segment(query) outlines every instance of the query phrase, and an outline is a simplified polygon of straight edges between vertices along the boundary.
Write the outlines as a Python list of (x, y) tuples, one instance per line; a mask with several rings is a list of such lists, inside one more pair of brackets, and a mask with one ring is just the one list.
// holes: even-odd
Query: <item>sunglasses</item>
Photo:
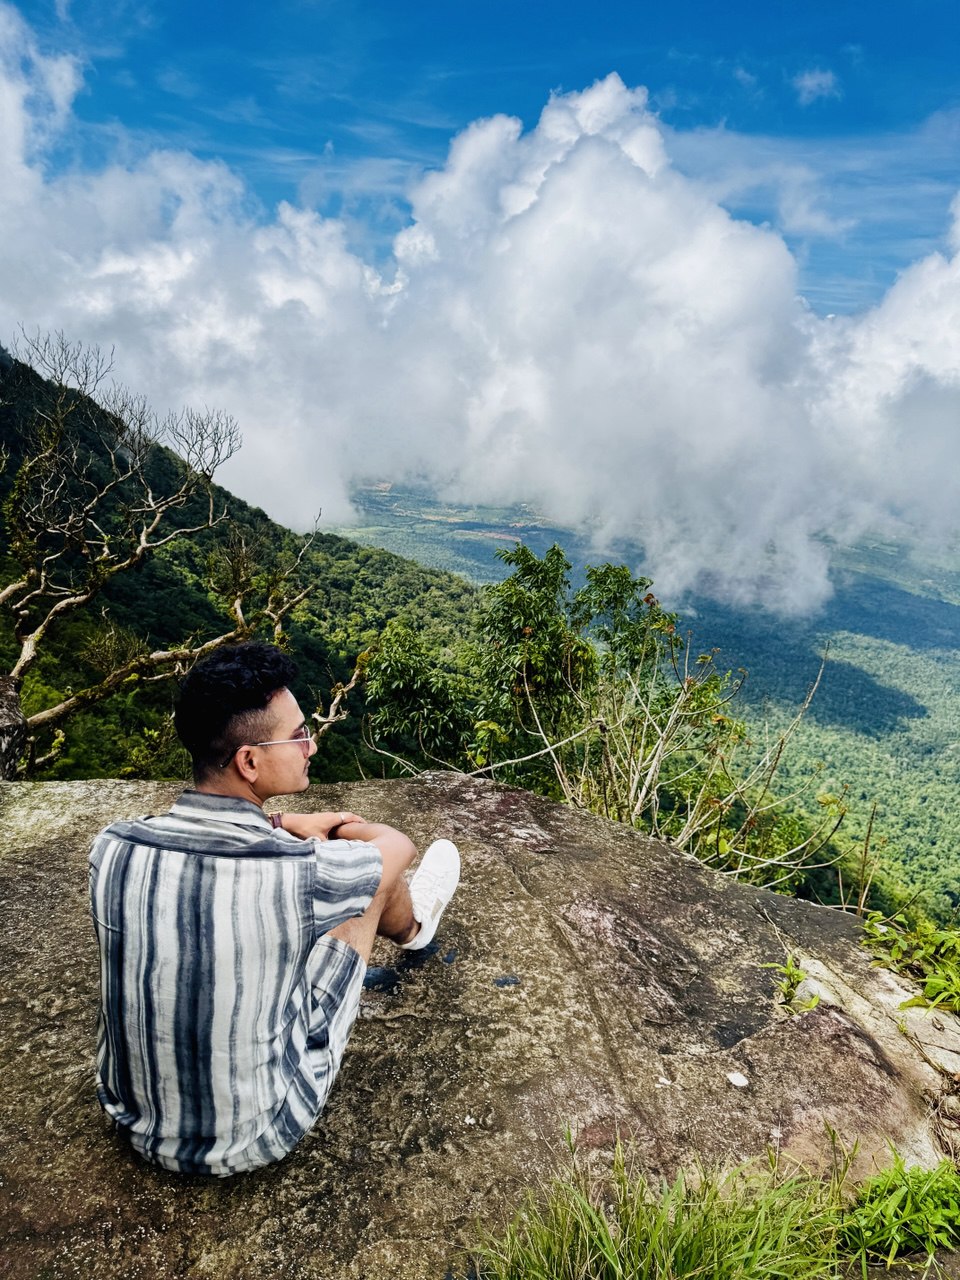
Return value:
[(250, 744), (239, 744), (217, 767), (223, 769), (229, 764), (237, 752), (244, 746), (263, 747), (296, 743), (300, 745), (302, 753), (305, 758), (309, 756), (311, 743), (315, 742), (315, 735), (308, 728), (304, 723), (295, 736), (287, 739), (262, 741)]

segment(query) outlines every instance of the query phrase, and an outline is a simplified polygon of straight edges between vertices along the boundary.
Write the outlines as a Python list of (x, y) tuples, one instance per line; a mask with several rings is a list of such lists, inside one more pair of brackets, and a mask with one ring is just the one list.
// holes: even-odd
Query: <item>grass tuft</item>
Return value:
[(893, 1167), (852, 1191), (845, 1188), (848, 1159), (838, 1160), (834, 1176), (822, 1179), (801, 1171), (784, 1172), (773, 1156), (765, 1169), (751, 1163), (727, 1172), (700, 1171), (655, 1185), (631, 1170), (623, 1146), (617, 1145), (610, 1177), (601, 1182), (589, 1178), (574, 1161), (571, 1174), (555, 1180), (542, 1198), (530, 1195), (502, 1235), (483, 1234), (477, 1254), (479, 1280), (834, 1280), (865, 1272), (868, 1261), (890, 1262), (908, 1253), (924, 1252), (929, 1263), (936, 1248), (956, 1248), (960, 1242), (960, 1175), (948, 1161), (932, 1172), (906, 1168), (898, 1156)]
[(842, 1245), (853, 1255), (883, 1259), (888, 1264), (903, 1254), (924, 1252), (929, 1258), (938, 1248), (956, 1250), (960, 1245), (960, 1177), (954, 1164), (945, 1160), (932, 1171), (906, 1167), (901, 1156), (895, 1155), (893, 1166), (872, 1178), (859, 1188), (853, 1204), (844, 1215), (841, 1236)]

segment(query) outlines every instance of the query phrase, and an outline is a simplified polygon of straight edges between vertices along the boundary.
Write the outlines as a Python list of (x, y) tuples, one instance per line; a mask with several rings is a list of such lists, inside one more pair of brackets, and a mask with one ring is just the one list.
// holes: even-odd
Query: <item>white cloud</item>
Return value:
[(396, 239), (394, 260), (379, 270), (349, 248), (343, 223), (283, 203), (266, 221), (228, 167), (160, 150), (93, 172), (46, 173), (36, 145), (70, 120), (25, 27), (0, 6), (4, 47), (0, 91), (5, 136), (17, 143), (3, 152), (0, 339), (22, 322), (117, 348), (119, 373), (161, 408), (185, 402), (224, 405), (240, 419), (247, 443), (222, 480), (282, 521), (305, 526), (320, 506), (332, 522), (349, 514), (349, 487), (356, 478), (418, 476), (478, 500), (529, 500), (594, 530), (599, 547), (639, 533), (659, 589), (668, 596), (696, 586), (786, 609), (805, 609), (828, 592), (823, 534), (841, 538), (904, 521), (931, 532), (952, 524), (957, 508), (956, 423), (960, 421), (960, 259), (933, 254), (914, 264), (876, 308), (842, 320), (817, 318), (797, 294), (797, 264), (779, 233), (730, 216), (708, 188), (671, 165), (670, 138), (647, 108), (646, 94), (612, 76), (584, 91), (552, 97), (533, 131), (503, 116), (476, 122), (453, 140), (446, 164), (411, 190), (412, 219)]
[(30, 30), (15, 8), (0, 3), (0, 137), (4, 140), (0, 152), (0, 191), (31, 190), (36, 176), (33, 169), (49, 142), (64, 128), (74, 97), (82, 84), (78, 62), (71, 56), (45, 56), (41, 54)]
[(796, 138), (740, 133), (722, 128), (681, 131), (664, 128), (665, 142), (673, 164), (706, 184), (715, 201), (756, 221), (771, 219), (799, 257), (801, 290), (820, 312), (858, 311), (875, 302), (908, 264), (945, 245), (951, 200), (957, 188), (956, 157), (960, 133), (960, 111), (940, 111), (907, 132), (864, 136)]
[(800, 105), (807, 106), (820, 99), (827, 98), (841, 98), (841, 92), (838, 79), (833, 71), (813, 68), (798, 74), (791, 82), (796, 92)]
[(169, 66), (162, 69), (157, 76), (157, 82), (160, 88), (171, 95), (184, 99), (192, 99), (197, 97), (199, 93), (199, 87), (193, 79), (180, 68), (175, 66)]

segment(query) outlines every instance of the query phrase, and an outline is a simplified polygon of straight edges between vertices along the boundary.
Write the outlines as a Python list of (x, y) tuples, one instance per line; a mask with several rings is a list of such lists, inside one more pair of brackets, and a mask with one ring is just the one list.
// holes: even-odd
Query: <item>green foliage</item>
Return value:
[(901, 1156), (895, 1153), (894, 1164), (859, 1187), (854, 1203), (843, 1216), (840, 1239), (843, 1248), (853, 1254), (885, 1261), (888, 1265), (902, 1255), (923, 1252), (929, 1257), (938, 1249), (956, 1250), (960, 1245), (960, 1174), (952, 1163), (945, 1160), (932, 1171), (906, 1167)]
[(595, 813), (644, 829), (693, 850), (720, 870), (754, 882), (794, 888), (820, 854), (845, 813), (841, 798), (825, 797), (820, 823), (810, 823), (784, 803), (770, 785), (783, 753), (785, 736), (758, 754), (748, 742), (744, 724), (728, 710), (740, 681), (714, 667), (712, 654), (691, 654), (679, 638), (676, 616), (662, 609), (647, 578), (634, 576), (624, 565), (587, 566), (583, 585), (573, 591), (568, 558), (556, 544), (540, 556), (520, 543), (496, 554), (512, 570), (504, 580), (481, 591), (476, 643), (459, 646), (445, 658), (407, 629), (387, 635), (372, 651), (366, 671), (373, 740), (389, 755), (422, 764), (442, 759), (457, 768), (480, 770)]
[(960, 1013), (960, 931), (949, 927), (942, 927), (922, 916), (911, 921), (901, 914), (887, 920), (874, 911), (865, 920), (863, 942), (874, 954), (876, 963), (913, 978), (922, 985), (922, 994), (907, 1001), (901, 1007), (941, 1006)]
[[(484, 764), (526, 754), (543, 746), (543, 738), (558, 742), (579, 726), (579, 692), (594, 681), (599, 670), (596, 651), (569, 617), (569, 564), (559, 547), (553, 545), (541, 559), (519, 542), (515, 548), (497, 550), (497, 556), (514, 571), (499, 584), (486, 588), (481, 599), (476, 669), (479, 694), (476, 710), (476, 721), (489, 726), (473, 756)], [(517, 782), (551, 793), (556, 787), (549, 761), (538, 760), (512, 775)]]
[(374, 708), (370, 716), (371, 731), (375, 736), (390, 737), (401, 756), (413, 755), (430, 758), (457, 756), (470, 725), (466, 714), (464, 681), (439, 667), (422, 639), (399, 617), (389, 622), (371, 651), (362, 658), (367, 696)]
[(797, 962), (795, 955), (788, 953), (783, 963), (771, 963), (761, 964), (762, 968), (773, 970), (778, 976), (775, 982), (775, 987), (780, 997), (781, 1003), (789, 1013), (798, 1013), (808, 1011), (816, 1007), (819, 1002), (819, 996), (816, 992), (804, 1001), (798, 1001), (797, 997), (800, 985), (808, 976)]
[(880, 1259), (887, 1263), (922, 1251), (929, 1258), (938, 1248), (955, 1249), (960, 1241), (960, 1175), (948, 1161), (931, 1172), (907, 1168), (895, 1152), (893, 1166), (855, 1189), (852, 1201), (846, 1184), (849, 1161), (841, 1159), (832, 1176), (820, 1179), (799, 1170), (785, 1172), (772, 1154), (764, 1168), (751, 1162), (729, 1171), (700, 1170), (657, 1185), (631, 1170), (622, 1146), (617, 1144), (610, 1176), (599, 1181), (583, 1172), (574, 1155), (572, 1172), (555, 1180), (541, 1197), (531, 1193), (504, 1232), (497, 1235), (481, 1230), (477, 1258), (479, 1280), (768, 1280), (831, 1280), (865, 1271), (868, 1263)]

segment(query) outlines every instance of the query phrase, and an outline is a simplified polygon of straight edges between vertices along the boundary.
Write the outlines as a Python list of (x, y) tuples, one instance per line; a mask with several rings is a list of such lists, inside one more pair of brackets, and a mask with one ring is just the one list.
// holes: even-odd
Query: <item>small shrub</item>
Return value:
[(901, 1007), (939, 1005), (960, 1013), (960, 931), (953, 928), (942, 928), (923, 918), (912, 924), (901, 914), (886, 920), (878, 913), (871, 913), (865, 921), (863, 944), (873, 952), (876, 963), (913, 978), (923, 986), (923, 994), (905, 1002)]
[(924, 1251), (930, 1258), (938, 1248), (955, 1249), (960, 1245), (960, 1175), (951, 1161), (944, 1161), (933, 1171), (906, 1167), (898, 1154), (893, 1166), (861, 1185), (853, 1205), (844, 1215), (841, 1231), (841, 1245), (852, 1254), (882, 1259), (888, 1264), (905, 1254)]
[(801, 983), (806, 979), (807, 975), (792, 953), (787, 953), (784, 964), (774, 963), (765, 963), (759, 967), (772, 970), (779, 975), (775, 981), (774, 985), (780, 997), (780, 1002), (786, 1009), (788, 1013), (798, 1013), (811, 1010), (819, 1004), (819, 995), (815, 993), (803, 1002), (797, 1000), (798, 991)]

